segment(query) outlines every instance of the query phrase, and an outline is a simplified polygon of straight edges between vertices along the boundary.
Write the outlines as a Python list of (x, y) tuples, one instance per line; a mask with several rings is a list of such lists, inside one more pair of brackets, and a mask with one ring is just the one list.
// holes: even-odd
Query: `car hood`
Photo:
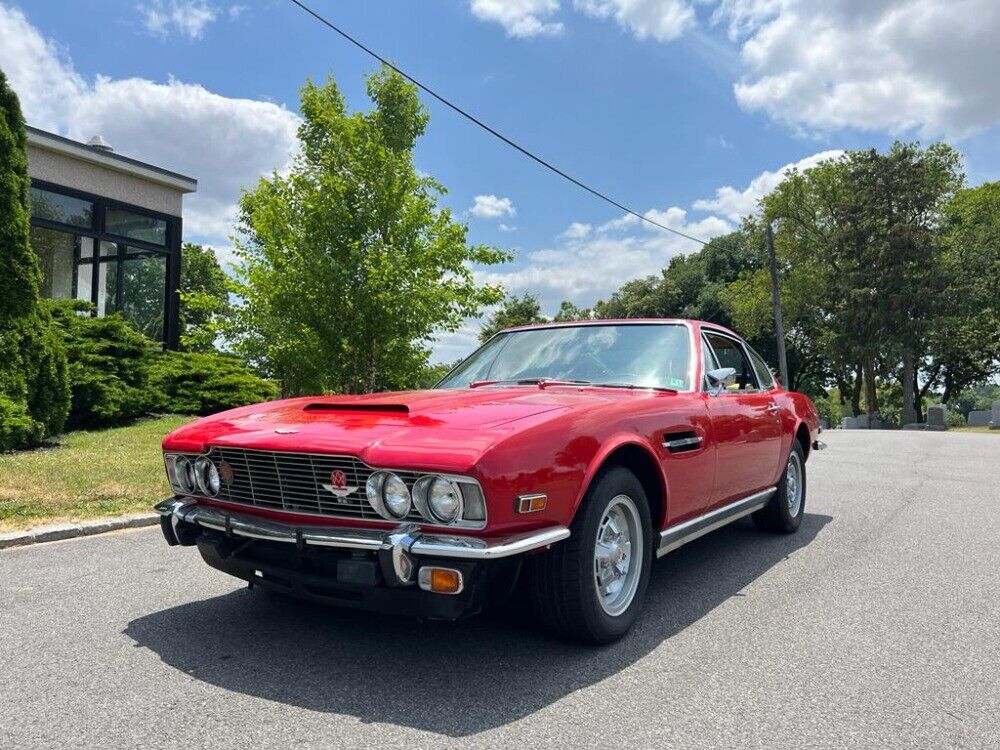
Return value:
[(355, 455), (369, 465), (400, 468), (419, 467), (423, 469), (460, 473), (468, 471), (483, 452), (506, 437), (574, 410), (589, 409), (625, 398), (649, 397), (649, 392), (563, 387), (514, 386), (467, 389), (396, 392), (362, 396), (307, 397), (277, 401), (232, 410), (195, 421), (166, 436), (163, 449), (200, 452), (211, 446), (241, 447), (251, 449)]

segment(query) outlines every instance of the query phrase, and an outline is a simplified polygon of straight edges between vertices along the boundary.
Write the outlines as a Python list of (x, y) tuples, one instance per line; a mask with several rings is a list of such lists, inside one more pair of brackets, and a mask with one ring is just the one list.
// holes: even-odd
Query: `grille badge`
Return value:
[(298, 432), (298, 428), (277, 428), (273, 431), (277, 434), (294, 434)]
[(322, 484), (322, 487), (339, 498), (344, 498), (356, 491), (358, 486), (349, 486), (346, 473), (343, 470), (337, 469), (331, 472), (329, 484)]

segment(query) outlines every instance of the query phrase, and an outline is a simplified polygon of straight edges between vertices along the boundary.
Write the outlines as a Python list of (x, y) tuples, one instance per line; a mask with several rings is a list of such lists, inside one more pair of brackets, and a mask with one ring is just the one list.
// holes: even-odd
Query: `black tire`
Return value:
[[(589, 488), (571, 525), (571, 537), (530, 560), (528, 588), (533, 610), (542, 624), (559, 636), (593, 644), (605, 644), (618, 640), (628, 632), (640, 612), (650, 573), (653, 551), (653, 540), (648, 502), (642, 485), (633, 473), (623, 467), (612, 467), (602, 471)], [(624, 595), (621, 604), (626, 606), (617, 614), (608, 614), (597, 590), (595, 553), (599, 534), (604, 528), (605, 512), (614, 505), (621, 506), (623, 495), (631, 501), (637, 513), (637, 533), (642, 542), (641, 553), (632, 557), (628, 570), (635, 564), (639, 565), (633, 580), (626, 573), (624, 586), (635, 587), (630, 600)]]
[[(792, 447), (776, 491), (772, 496), (767, 505), (752, 515), (753, 521), (758, 528), (769, 531), (783, 533), (793, 533), (799, 528), (804, 512), (806, 501), (806, 465), (802, 446), (798, 440), (793, 440)], [(797, 512), (792, 512), (794, 504), (789, 502), (789, 473), (795, 469), (789, 466), (797, 462), (800, 496)]]

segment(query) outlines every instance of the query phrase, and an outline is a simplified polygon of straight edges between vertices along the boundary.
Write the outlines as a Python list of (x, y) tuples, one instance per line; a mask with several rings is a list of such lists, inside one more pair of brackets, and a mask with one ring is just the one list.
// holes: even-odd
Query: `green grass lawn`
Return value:
[(94, 431), (71, 432), (59, 437), (57, 446), (8, 454), (0, 454), (0, 531), (23, 529), (58, 521), (118, 515), (149, 510), (153, 504), (169, 494), (162, 459), (160, 445), (164, 435), (193, 418), (180, 416), (167, 416), (147, 420), (125, 427)]
[(964, 426), (966, 427), (951, 428), (952, 430), (960, 432), (983, 433), (987, 433), (1000, 436), (1000, 430), (993, 430), (986, 426), (972, 426), (974, 427)]

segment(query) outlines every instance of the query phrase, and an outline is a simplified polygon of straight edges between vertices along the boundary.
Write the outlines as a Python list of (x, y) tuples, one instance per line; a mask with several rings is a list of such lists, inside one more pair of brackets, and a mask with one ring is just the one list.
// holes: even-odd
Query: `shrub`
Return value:
[(158, 412), (205, 415), (235, 407), (272, 399), (278, 395), (274, 384), (253, 374), (238, 357), (216, 353), (168, 352), (153, 353), (149, 366), (149, 389), (152, 395), (152, 409)]
[(946, 424), (950, 427), (964, 427), (966, 424), (966, 419), (963, 414), (948, 407), (945, 412)]
[(68, 372), (72, 398), (68, 424), (76, 429), (115, 425), (137, 418), (149, 410), (151, 399), (147, 389), (147, 361), (154, 344), (117, 314), (99, 318), (77, 314), (90, 308), (85, 302), (50, 302), (55, 323), (61, 333), (69, 363)]
[(0, 393), (0, 452), (31, 446), (40, 442), (43, 437), (43, 431), (40, 423), (31, 417), (24, 403), (12, 400)]

